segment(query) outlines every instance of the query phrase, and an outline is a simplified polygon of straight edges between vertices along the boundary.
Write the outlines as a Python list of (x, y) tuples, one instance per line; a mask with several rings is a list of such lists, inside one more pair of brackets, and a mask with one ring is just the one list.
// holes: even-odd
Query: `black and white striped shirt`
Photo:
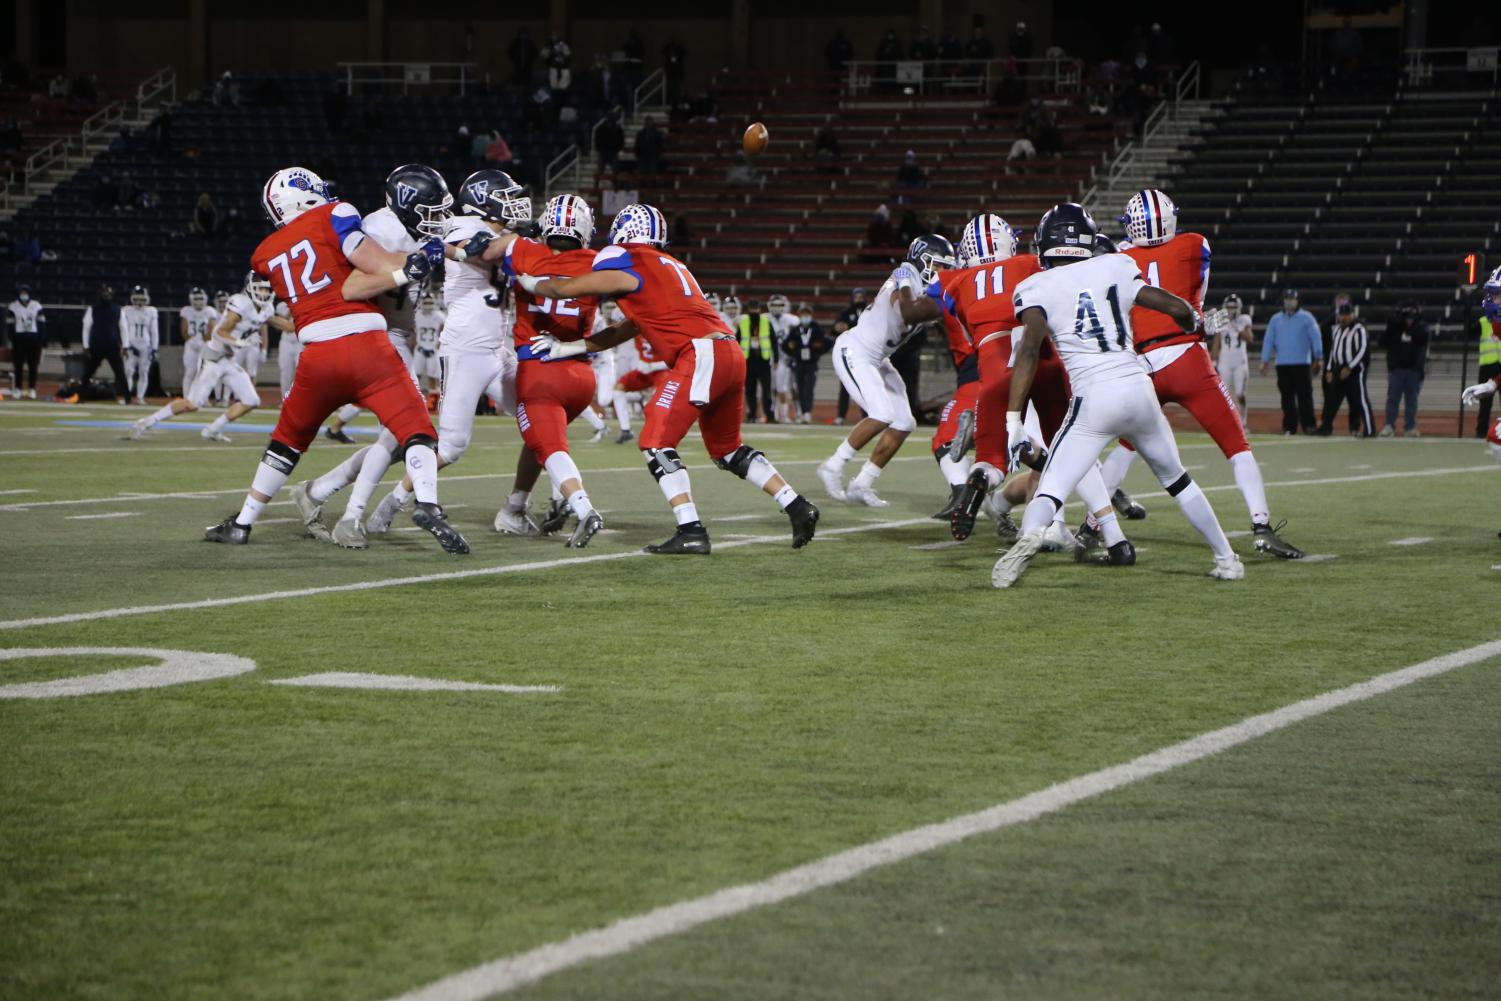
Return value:
[(1368, 338), (1364, 325), (1358, 322), (1348, 325), (1338, 325), (1334, 328), (1329, 362), (1330, 368), (1355, 368), (1364, 364), (1367, 356)]

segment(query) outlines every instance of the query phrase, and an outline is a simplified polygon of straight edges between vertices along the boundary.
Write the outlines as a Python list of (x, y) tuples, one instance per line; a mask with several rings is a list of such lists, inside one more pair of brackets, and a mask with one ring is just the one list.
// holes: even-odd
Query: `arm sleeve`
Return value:
[[(637, 285), (636, 292), (642, 287), (643, 280), (629, 251), (619, 245), (612, 245), (601, 250), (595, 257), (591, 267), (591, 271), (612, 270), (623, 271), (633, 277)], [(622, 295), (635, 294), (631, 293), (622, 293)]]
[(357, 209), (350, 204), (341, 202), (337, 204), (329, 216), (329, 220), (335, 243), (346, 256), (353, 252), (364, 239), (362, 220)]

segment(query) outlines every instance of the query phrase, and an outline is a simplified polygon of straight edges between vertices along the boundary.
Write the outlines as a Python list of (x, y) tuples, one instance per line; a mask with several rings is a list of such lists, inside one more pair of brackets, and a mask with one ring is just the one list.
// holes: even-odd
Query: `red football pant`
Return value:
[(713, 372), (709, 383), (708, 402), (700, 405), (690, 402), (691, 387), (697, 364), (697, 353), (691, 346), (680, 353), (646, 412), (645, 424), (639, 440), (641, 450), (676, 447), (696, 420), (710, 458), (719, 459), (732, 453), (742, 444), (741, 431), (744, 412), (745, 358), (736, 340), (711, 340)]
[(1250, 449), (1238, 408), (1215, 369), (1207, 351), (1195, 345), (1180, 357), (1152, 375), (1158, 399), (1162, 404), (1177, 403), (1190, 413), (1221, 449), (1227, 459)]
[(329, 415), (350, 402), (374, 413), (381, 424), (403, 445), (416, 434), (437, 439), (425, 401), (385, 331), (377, 330), (304, 345), (291, 390), (283, 402), (280, 417), (271, 438), (304, 453)]
[(583, 357), (550, 362), (533, 359), (521, 361), (518, 368), (516, 386), (517, 398), (516, 419), (524, 442), (540, 465), (555, 452), (567, 452), (566, 426), (590, 405), (596, 390), (596, 381), (592, 366)]
[[(1008, 446), (1006, 422), (1012, 370), (1009, 366), (1011, 350), (1011, 338), (998, 337), (979, 345), (980, 390), (976, 418), (976, 460), (987, 463), (1007, 473)], [(1029, 399), (1037, 411), (1041, 430), (1046, 441), (1050, 442), (1062, 424), (1068, 408), (1070, 391), (1065, 369), (1060, 359), (1052, 355), (1039, 358)]]
[(957, 435), (960, 414), (967, 410), (976, 410), (982, 384), (978, 379), (958, 387), (953, 398), (942, 410), (939, 424), (933, 435), (931, 443), (932, 451), (935, 455), (947, 448)]
[(633, 369), (620, 378), (616, 387), (625, 392), (648, 392), (655, 391), (667, 377), (669, 370), (660, 370), (650, 373)]

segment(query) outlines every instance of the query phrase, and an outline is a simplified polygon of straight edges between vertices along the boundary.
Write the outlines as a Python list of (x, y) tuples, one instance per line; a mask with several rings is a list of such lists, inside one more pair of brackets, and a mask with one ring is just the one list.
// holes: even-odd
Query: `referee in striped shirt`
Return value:
[(1342, 403), (1347, 400), (1349, 404), (1349, 428), (1352, 436), (1371, 437), (1375, 431), (1367, 389), (1367, 373), (1369, 358), (1369, 339), (1365, 327), (1355, 319), (1353, 303), (1342, 302), (1338, 308), (1327, 366), (1324, 373), (1326, 392), (1320, 435), (1332, 436), (1334, 419)]

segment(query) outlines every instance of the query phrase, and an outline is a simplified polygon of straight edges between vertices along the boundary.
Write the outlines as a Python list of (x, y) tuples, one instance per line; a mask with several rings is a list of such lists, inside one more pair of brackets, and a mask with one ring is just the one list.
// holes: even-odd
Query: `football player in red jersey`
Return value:
[[(1209, 433), (1231, 464), (1235, 479), (1249, 511), (1256, 550), (1287, 559), (1301, 558), (1304, 552), (1282, 540), (1271, 523), (1262, 474), (1253, 456), (1238, 409), (1219, 376), (1203, 342), (1202, 331), (1185, 334), (1165, 315), (1138, 307), (1131, 310), (1137, 350), (1147, 364), (1160, 402), (1180, 404)], [(1212, 258), (1207, 239), (1196, 233), (1177, 231), (1177, 208), (1163, 192), (1148, 188), (1132, 196), (1122, 218), (1131, 246), (1123, 251), (1140, 265), (1145, 281), (1187, 300), (1201, 316)], [(1119, 487), (1136, 453), (1120, 447), (1105, 462), (1106, 485), (1113, 490)]]
[(412, 521), (433, 535), (447, 553), (469, 553), (467, 541), (448, 524), (437, 501), (435, 435), (425, 404), (386, 334), (384, 316), (367, 300), (381, 293), (426, 278), (444, 251), (435, 239), (418, 252), (405, 256), (388, 251), (364, 235), (358, 210), (329, 196), (326, 184), (311, 171), (296, 167), (279, 170), (263, 186), (262, 205), (276, 228), (252, 253), (252, 270), (269, 279), (278, 297), (288, 303), (303, 351), (298, 372), (240, 513), (204, 531), (207, 541), (245, 545), (255, 520), (285, 481), (329, 414), (347, 402), (373, 410), (402, 446), (418, 499)]
[(518, 280), (527, 292), (557, 300), (591, 296), (613, 296), (628, 321), (584, 341), (561, 343), (539, 336), (537, 346), (558, 357), (607, 348), (640, 332), (669, 367), (668, 375), (647, 408), (646, 421), (639, 442), (651, 471), (674, 513), (679, 528), (669, 540), (645, 548), (652, 553), (708, 554), (711, 542), (691, 497), (689, 477), (675, 447), (696, 421), (708, 453), (718, 466), (752, 483), (774, 498), (791, 520), (793, 547), (800, 548), (812, 539), (820, 512), (781, 477), (764, 454), (741, 441), (746, 359), (722, 318), (714, 311), (688, 267), (664, 251), (667, 241), (666, 223), (660, 211), (648, 205), (629, 205), (617, 213), (610, 230), (610, 245), (597, 253), (589, 275), (564, 279), (522, 275)]

